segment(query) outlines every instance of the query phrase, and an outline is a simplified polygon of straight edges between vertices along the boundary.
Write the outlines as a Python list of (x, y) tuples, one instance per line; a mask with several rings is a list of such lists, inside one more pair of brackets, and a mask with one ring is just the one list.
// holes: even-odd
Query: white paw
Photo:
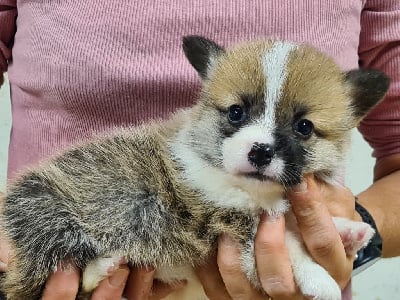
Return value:
[(124, 258), (117, 256), (111, 257), (102, 257), (92, 261), (88, 264), (84, 270), (83, 274), (82, 283), (82, 287), (85, 292), (89, 292), (96, 288), (100, 281), (107, 277), (114, 271), (119, 268), (119, 266), (125, 262)]
[(367, 245), (375, 233), (374, 229), (368, 224), (363, 222), (359, 222), (353, 221), (343, 218), (335, 217), (333, 220), (338, 231), (340, 235), (347, 255), (352, 256), (356, 254), (358, 250), (359, 250)]
[(315, 263), (309, 263), (305, 265), (302, 265), (301, 270), (297, 270), (295, 273), (297, 283), (303, 295), (308, 297), (314, 300), (341, 300), (341, 291), (339, 287), (332, 277), (325, 271), (322, 267)]

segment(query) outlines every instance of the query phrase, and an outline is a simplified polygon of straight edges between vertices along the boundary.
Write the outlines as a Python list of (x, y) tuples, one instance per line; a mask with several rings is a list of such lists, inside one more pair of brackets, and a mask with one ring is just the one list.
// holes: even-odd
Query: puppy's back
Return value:
[(168, 265), (187, 259), (193, 255), (186, 249), (197, 249), (196, 238), (189, 233), (194, 231), (187, 228), (187, 234), (182, 234), (184, 226), (193, 227), (189, 222), (183, 224), (181, 214), (186, 205), (181, 199), (196, 200), (196, 195), (179, 183), (178, 168), (168, 151), (168, 140), (174, 136), (180, 120), (166, 123), (158, 123), (133, 129), (123, 130), (66, 151), (63, 155), (54, 158), (33, 171), (26, 173), (10, 190), (4, 201), (3, 212), (3, 225), (18, 259), (12, 260), (3, 288), (14, 299), (38, 299), (48, 276), (62, 262), (67, 263), (72, 262), (82, 269), (96, 257), (112, 254), (124, 256), (132, 263), (155, 265)]

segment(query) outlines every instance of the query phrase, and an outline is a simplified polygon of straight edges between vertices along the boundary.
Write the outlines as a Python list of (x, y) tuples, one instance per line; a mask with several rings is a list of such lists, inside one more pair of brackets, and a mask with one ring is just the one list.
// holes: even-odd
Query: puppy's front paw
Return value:
[(111, 257), (102, 257), (92, 261), (88, 264), (83, 273), (82, 283), (82, 287), (85, 292), (90, 292), (96, 288), (100, 281), (111, 275), (112, 272), (119, 268), (122, 263), (126, 262), (124, 258), (117, 256)]
[(317, 264), (312, 262), (302, 266), (301, 270), (295, 273), (297, 283), (303, 295), (311, 299), (316, 300), (341, 300), (341, 291), (338, 285), (334, 280), (327, 272), (327, 271)]
[(343, 218), (335, 217), (334, 216), (333, 220), (338, 231), (340, 235), (347, 255), (354, 256), (357, 252), (359, 250), (367, 245), (375, 233), (374, 229), (368, 224), (363, 222), (358, 222)]

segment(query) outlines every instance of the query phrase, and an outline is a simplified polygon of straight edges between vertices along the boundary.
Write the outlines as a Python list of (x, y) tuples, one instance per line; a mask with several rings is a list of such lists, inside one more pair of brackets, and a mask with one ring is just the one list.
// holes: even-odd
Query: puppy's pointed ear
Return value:
[(349, 89), (352, 103), (351, 102), (352, 111), (357, 123), (360, 122), (363, 117), (384, 97), (389, 87), (390, 81), (386, 74), (380, 71), (368, 69), (357, 69), (345, 73), (345, 83)]
[(199, 74), (202, 80), (207, 79), (210, 71), (215, 65), (217, 61), (219, 56), (226, 51), (220, 46), (213, 41), (200, 36), (185, 36), (183, 39), (183, 49), (186, 56), (191, 64), (196, 70)]

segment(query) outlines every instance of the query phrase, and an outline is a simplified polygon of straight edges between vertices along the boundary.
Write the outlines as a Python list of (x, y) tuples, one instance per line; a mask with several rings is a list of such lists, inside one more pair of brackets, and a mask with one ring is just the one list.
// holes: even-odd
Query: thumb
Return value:
[[(8, 269), (8, 264), (9, 256), (11, 252), (11, 248), (10, 245), (4, 235), (0, 233), (0, 272), (6, 272)], [(1, 228), (0, 230), (1, 232)]]
[(306, 174), (300, 183), (292, 187), (287, 193), (287, 195), (292, 204), (300, 208), (306, 205), (315, 198), (315, 194), (319, 192), (318, 189), (317, 183), (315, 179), (313, 174)]
[(299, 226), (303, 235), (314, 236), (321, 234), (320, 230), (328, 229), (325, 226), (331, 222), (331, 217), (327, 208), (323, 201), (323, 196), (316, 180), (315, 180), (313, 175), (306, 175), (301, 183), (293, 187), (287, 195), (291, 203), (292, 209), (296, 217)]
[(325, 199), (326, 195), (320, 187), (318, 181), (311, 175), (306, 175), (302, 183), (295, 187), (287, 195), (291, 202), (293, 212), (296, 218), (299, 229), (306, 246), (312, 257), (330, 273), (335, 278), (341, 278), (341, 273), (344, 269), (342, 266), (347, 263), (346, 257), (341, 239), (332, 220), (332, 218), (325, 203)]

